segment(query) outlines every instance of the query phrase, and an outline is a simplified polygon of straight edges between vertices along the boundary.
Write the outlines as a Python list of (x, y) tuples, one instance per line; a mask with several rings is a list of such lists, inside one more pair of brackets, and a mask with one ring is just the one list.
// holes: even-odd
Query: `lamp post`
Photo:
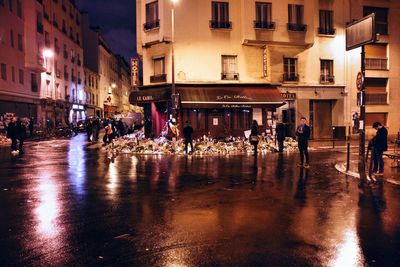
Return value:
[(177, 117), (177, 113), (178, 107), (179, 96), (176, 92), (175, 77), (175, 65), (174, 52), (175, 32), (175, 12), (174, 8), (176, 3), (178, 3), (178, 0), (171, 0), (172, 7), (171, 10), (171, 65), (171, 85), (172, 93), (171, 97), (172, 109), (172, 118)]

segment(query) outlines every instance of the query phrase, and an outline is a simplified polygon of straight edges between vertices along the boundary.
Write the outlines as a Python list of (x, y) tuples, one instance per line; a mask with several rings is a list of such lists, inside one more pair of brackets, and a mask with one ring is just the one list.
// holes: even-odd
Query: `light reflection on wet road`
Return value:
[(0, 180), (0, 266), (86, 266), (90, 265), (173, 266), (400, 266), (400, 188), (387, 184), (377, 184), (361, 192), (357, 187), (357, 181), (338, 174), (332, 164), (345, 154), (338, 152), (315, 152), (311, 154), (313, 165), (309, 171), (296, 168), (297, 154), (267, 154), (254, 161), (253, 156), (241, 155), (220, 157), (140, 156), (121, 155), (111, 162), (99, 148), (88, 147), (82, 134), (70, 140), (52, 141), (28, 144), (25, 156), (11, 160), (6, 149), (0, 148), (0, 166), (2, 174)]

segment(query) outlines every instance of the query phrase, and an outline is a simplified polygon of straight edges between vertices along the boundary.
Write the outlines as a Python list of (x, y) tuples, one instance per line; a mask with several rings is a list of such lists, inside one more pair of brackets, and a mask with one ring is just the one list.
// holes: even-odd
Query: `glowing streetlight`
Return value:
[(44, 49), (43, 52), (43, 57), (48, 58), (52, 58), (54, 56), (54, 52), (50, 49)]
[(171, 0), (172, 4), (175, 4), (179, 2), (179, 0)]
[(114, 90), (116, 88), (116, 84), (114, 83), (112, 83), (111, 86)]

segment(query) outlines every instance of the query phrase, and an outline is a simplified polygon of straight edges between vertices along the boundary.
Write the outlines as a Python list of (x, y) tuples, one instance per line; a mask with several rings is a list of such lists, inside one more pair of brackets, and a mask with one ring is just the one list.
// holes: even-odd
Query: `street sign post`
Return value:
[(365, 45), (367, 44), (376, 42), (375, 23), (375, 14), (373, 13), (359, 20), (353, 22), (347, 25), (346, 30), (346, 50), (348, 51), (356, 48), (361, 47), (361, 72), (358, 73), (356, 81), (356, 85), (359, 92), (357, 95), (357, 103), (360, 107), (360, 121), (359, 132), (360, 136), (359, 145), (359, 154), (358, 169), (360, 176), (360, 185), (363, 186), (367, 180), (366, 171), (365, 141), (365, 110), (366, 112), (365, 103), (365, 85), (364, 81), (365, 73)]

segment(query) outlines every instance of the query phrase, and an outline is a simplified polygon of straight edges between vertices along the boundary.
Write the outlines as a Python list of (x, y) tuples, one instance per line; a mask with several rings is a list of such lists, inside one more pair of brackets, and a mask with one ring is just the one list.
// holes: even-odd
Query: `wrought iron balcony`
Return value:
[(160, 26), (160, 21), (158, 18), (157, 20), (151, 21), (147, 21), (147, 22), (143, 24), (144, 28), (144, 30), (149, 30), (157, 28), (161, 27)]
[(221, 73), (221, 80), (239, 80), (239, 73)]
[(275, 29), (275, 22), (269, 21), (263, 21), (255, 20), (254, 23), (254, 28), (257, 29)]
[(150, 82), (153, 83), (157, 83), (166, 82), (166, 80), (167, 74), (158, 74), (160, 75), (156, 75), (150, 76)]
[(385, 58), (366, 58), (365, 61), (365, 68), (368, 70), (388, 70), (387, 63), (388, 60)]
[(322, 35), (335, 35), (336, 33), (336, 29), (334, 28), (329, 28), (323, 27), (325, 28), (318, 28), (318, 33)]
[(215, 29), (231, 29), (232, 27), (232, 22), (230, 21), (222, 21), (214, 20), (210, 20), (210, 28)]
[(365, 100), (366, 104), (373, 105), (386, 105), (387, 103), (387, 92), (382, 92), (384, 93), (366, 93), (365, 98)]
[(289, 23), (288, 22), (287, 27), (289, 31), (306, 32), (307, 30), (307, 25), (305, 24)]
[(334, 83), (335, 81), (335, 79), (333, 75), (322, 75), (324, 74), (320, 75), (320, 83)]
[(299, 81), (299, 77), (298, 74), (294, 73), (284, 73), (283, 76), (283, 81), (288, 81), (297, 82)]

